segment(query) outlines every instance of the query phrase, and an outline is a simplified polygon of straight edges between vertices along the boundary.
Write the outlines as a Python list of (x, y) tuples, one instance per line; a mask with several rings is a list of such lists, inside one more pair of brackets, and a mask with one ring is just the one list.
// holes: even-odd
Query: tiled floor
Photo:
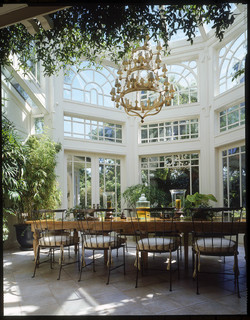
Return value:
[[(135, 269), (134, 265), (135, 251), (131, 247), (126, 255), (126, 273), (125, 277), (121, 267), (111, 273), (110, 285), (106, 285), (106, 268), (103, 262), (103, 257), (100, 253), (94, 274), (91, 265), (83, 270), (82, 281), (78, 283), (78, 275), (77, 264), (73, 264), (66, 267), (62, 270), (61, 280), (57, 281), (58, 265), (52, 271), (47, 263), (42, 264), (37, 271), (36, 278), (31, 278), (34, 264), (32, 251), (22, 251), (18, 250), (4, 251), (4, 315), (132, 315), (207, 315), (211, 314), (230, 315), (234, 314), (242, 315), (247, 313), (246, 299), (246, 263), (244, 257), (244, 248), (240, 247), (239, 261), (241, 298), (239, 299), (235, 291), (233, 276), (224, 275), (204, 275), (200, 282), (200, 295), (196, 295), (195, 283), (192, 279), (191, 260), (191, 253), (189, 262), (190, 270), (185, 271), (183, 258), (181, 264), (180, 281), (175, 273), (173, 278), (173, 291), (169, 292), (169, 274), (166, 270), (166, 256), (160, 255), (148, 258), (151, 269), (143, 277), (140, 275), (138, 288), (135, 288)], [(228, 257), (225, 264), (217, 258), (203, 258), (207, 270), (212, 270), (215, 265), (220, 269), (233, 270), (233, 259)], [(117, 259), (115, 250), (112, 257), (115, 264), (122, 256), (121, 251)]]

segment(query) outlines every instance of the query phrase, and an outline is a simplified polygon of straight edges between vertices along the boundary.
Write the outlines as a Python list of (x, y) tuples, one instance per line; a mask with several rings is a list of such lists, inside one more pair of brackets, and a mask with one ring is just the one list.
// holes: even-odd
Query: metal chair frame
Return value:
[[(63, 226), (64, 220), (65, 209), (49, 210), (44, 209), (42, 210), (37, 210), (33, 212), (33, 219), (35, 231), (38, 235), (38, 244), (36, 250), (35, 261), (35, 265), (33, 274), (32, 278), (35, 278), (36, 271), (40, 264), (50, 261), (50, 268), (53, 269), (53, 265), (55, 262), (55, 250), (60, 250), (59, 265), (59, 272), (57, 280), (60, 280), (61, 272), (63, 267), (70, 264), (77, 263), (79, 264), (79, 238), (75, 239), (75, 238), (72, 234), (73, 230), (64, 230)], [(70, 248), (70, 246), (76, 246), (78, 253), (78, 259), (72, 262), (63, 263), (64, 259), (64, 248)], [(41, 248), (45, 248), (49, 249), (48, 256), (49, 254), (49, 259), (40, 262), (40, 252)], [(57, 213), (61, 213), (60, 223), (60, 227), (55, 228), (55, 219), (54, 215)], [(51, 219), (48, 219), (47, 214), (52, 214), (52, 229), (51, 226)], [(69, 258), (70, 256), (70, 250), (69, 252)]]
[[(124, 275), (126, 274), (125, 265), (125, 251), (126, 241), (121, 235), (122, 231), (121, 229), (117, 230), (113, 227), (112, 223), (112, 219), (107, 222), (109, 222), (109, 226), (105, 228), (103, 219), (101, 223), (101, 228), (99, 228), (100, 224), (100, 221), (98, 221), (98, 227), (95, 219), (88, 219), (87, 215), (89, 211), (85, 210), (77, 210), (78, 215), (77, 219), (81, 236), (82, 249), (81, 258), (79, 277), (79, 281), (81, 281), (82, 271), (84, 268), (92, 264), (93, 266), (93, 272), (95, 272), (95, 251), (106, 251), (108, 255), (107, 260), (108, 272), (108, 276), (106, 284), (108, 285), (110, 280), (110, 272), (122, 266)], [(116, 249), (118, 254), (118, 249), (123, 247), (123, 261), (121, 264), (111, 267), (112, 261), (112, 250)], [(92, 260), (88, 263), (85, 262), (84, 257), (85, 250), (93, 250), (93, 256)], [(84, 227), (83, 222), (87, 222)]]
[[(145, 214), (145, 218), (142, 223), (138, 216), (137, 211), (142, 211), (142, 209), (135, 209), (130, 211), (131, 222), (133, 226), (134, 233), (136, 238), (136, 256), (137, 256), (135, 264), (137, 270), (136, 275), (136, 283), (135, 288), (139, 287), (138, 286), (139, 264), (139, 252), (141, 256), (141, 270), (142, 276), (144, 267), (143, 264), (143, 253), (153, 253), (153, 255), (156, 253), (169, 253), (169, 259), (168, 266), (170, 273), (170, 291), (172, 291), (172, 272), (178, 270), (178, 279), (180, 278), (179, 261), (179, 252), (181, 244), (181, 234), (175, 229), (174, 220), (175, 208), (155, 208), (145, 209), (145, 211), (156, 212), (160, 212), (167, 211), (168, 215), (170, 215), (169, 219), (166, 218), (166, 214), (161, 215), (161, 219), (164, 227), (162, 231), (158, 231), (157, 224), (157, 217), (153, 218), (150, 218), (150, 222), (154, 221), (154, 230), (148, 230), (148, 219)], [(173, 251), (177, 253), (177, 269), (172, 271), (172, 255)], [(132, 217), (132, 211), (136, 212), (136, 217)], [(170, 229), (165, 227), (167, 227), (166, 223), (171, 224)], [(150, 243), (150, 239), (154, 239), (153, 244)]]
[[(196, 277), (196, 293), (199, 294), (199, 276), (201, 273), (220, 274), (234, 275), (235, 283), (238, 297), (240, 298), (240, 294), (238, 276), (239, 276), (238, 257), (238, 230), (237, 225), (238, 221), (235, 218), (235, 211), (240, 211), (239, 222), (242, 215), (242, 207), (236, 208), (221, 208), (191, 208), (193, 225), (192, 240), (192, 249), (193, 271), (194, 269), (193, 277), (194, 281)], [(216, 272), (200, 271), (200, 256), (215, 256), (224, 257), (224, 264), (225, 262), (225, 257), (230, 256), (234, 256), (234, 269), (233, 273), (225, 272)], [(197, 212), (205, 214), (209, 212), (214, 214), (206, 219), (196, 218), (195, 216)], [(219, 229), (215, 226), (214, 221), (219, 218), (221, 223)], [(230, 231), (225, 230), (225, 223), (230, 223)]]

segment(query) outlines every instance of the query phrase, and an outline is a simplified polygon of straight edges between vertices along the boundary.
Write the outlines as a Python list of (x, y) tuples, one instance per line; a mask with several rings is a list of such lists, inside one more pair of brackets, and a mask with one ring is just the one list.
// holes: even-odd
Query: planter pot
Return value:
[(20, 249), (23, 250), (32, 250), (33, 248), (33, 233), (31, 230), (31, 226), (26, 224), (18, 224), (14, 225), (16, 229), (16, 236), (17, 240), (20, 245)]

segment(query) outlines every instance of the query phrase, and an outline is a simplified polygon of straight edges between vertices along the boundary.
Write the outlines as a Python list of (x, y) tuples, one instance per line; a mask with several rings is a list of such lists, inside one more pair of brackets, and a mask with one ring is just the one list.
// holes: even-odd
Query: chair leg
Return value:
[(239, 274), (238, 261), (238, 257), (236, 252), (234, 255), (234, 262), (235, 268), (234, 273), (236, 285), (238, 298), (241, 298), (239, 287), (239, 282), (238, 278)]
[(111, 255), (112, 251), (110, 247), (109, 246), (108, 255), (108, 279), (106, 284), (108, 285), (109, 283), (110, 275), (111, 261)]
[(123, 257), (124, 271), (124, 276), (126, 274), (125, 269), (125, 247), (123, 244)]
[(178, 279), (180, 279), (180, 274), (179, 261), (180, 257), (179, 256), (179, 252), (177, 248), (177, 261), (178, 275)]
[(93, 250), (93, 261), (92, 259), (93, 263), (93, 272), (97, 271), (95, 269), (95, 250)]
[(37, 246), (36, 254), (35, 261), (35, 265), (33, 274), (32, 278), (36, 277), (35, 276), (36, 271), (37, 267), (39, 264), (40, 249), (40, 246)]
[(199, 265), (198, 257), (198, 253), (196, 253), (196, 278), (197, 290), (197, 294), (199, 294), (199, 276), (198, 263)]
[(171, 256), (171, 250), (170, 253), (169, 258), (170, 262), (169, 260), (170, 266), (170, 271), (169, 269), (170, 273), (170, 291), (172, 291), (172, 265), (171, 261), (172, 263), (171, 259), (172, 261)]
[(61, 273), (63, 262), (63, 255), (64, 251), (63, 250), (65, 249), (61, 248), (60, 247), (60, 252), (59, 267), (60, 265), (59, 270), (59, 274), (57, 280), (60, 280)]
[(83, 267), (84, 269), (83, 264), (83, 258), (84, 260), (83, 254), (80, 261), (80, 271), (79, 269), (80, 273), (79, 271), (79, 277), (78, 282), (82, 281), (81, 280), (82, 272)]
[(137, 271), (136, 269), (136, 283), (135, 288), (139, 287), (138, 286), (138, 277), (139, 269), (138, 271), (139, 263), (139, 252), (136, 248), (137, 261), (136, 266)]

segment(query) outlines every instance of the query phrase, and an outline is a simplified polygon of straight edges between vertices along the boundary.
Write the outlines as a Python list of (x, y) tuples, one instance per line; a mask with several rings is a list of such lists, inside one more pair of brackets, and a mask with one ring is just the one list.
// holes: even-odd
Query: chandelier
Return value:
[[(146, 116), (154, 115), (160, 112), (163, 106), (169, 106), (174, 96), (174, 92), (173, 85), (169, 83), (166, 73), (168, 71), (165, 64), (161, 67), (161, 53), (162, 49), (160, 41), (157, 43), (156, 52), (153, 52), (148, 42), (149, 38), (148, 35), (144, 41), (144, 45), (140, 47), (132, 49), (132, 54), (130, 59), (124, 59), (117, 73), (119, 75), (115, 82), (115, 87), (113, 87), (110, 93), (112, 97), (112, 101), (115, 101), (117, 109), (121, 105), (129, 116), (139, 116), (141, 119), (142, 124)], [(141, 95), (147, 98), (145, 99), (141, 99)]]

